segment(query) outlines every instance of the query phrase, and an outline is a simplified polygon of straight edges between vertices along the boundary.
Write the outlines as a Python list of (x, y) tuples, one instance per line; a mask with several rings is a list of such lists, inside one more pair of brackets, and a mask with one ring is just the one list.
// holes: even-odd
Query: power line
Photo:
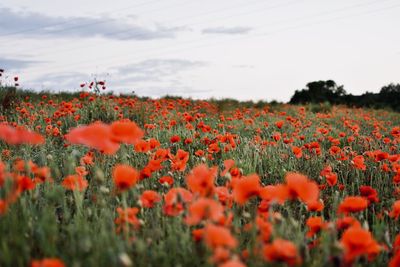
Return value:
[[(219, 17), (215, 20), (210, 20), (212, 21), (219, 21), (222, 19), (230, 18), (262, 12), (266, 10), (271, 10), (277, 8), (286, 7), (292, 4), (297, 4), (302, 0), (291, 0), (279, 5), (269, 6), (263, 8), (259, 8), (254, 11), (248, 12), (243, 12), (239, 14), (231, 15), (223, 17)], [(87, 46), (80, 46), (64, 49), (60, 49), (54, 50), (49, 53), (47, 50), (50, 46), (41, 47), (41, 50), (46, 50), (46, 55), (53, 54), (61, 52), (66, 52), (76, 50), (82, 48), (97, 47), (105, 43), (104, 42), (102, 43), (97, 43), (93, 45)], [(106, 34), (107, 37), (117, 35), (123, 33), (131, 32), (133, 30), (129, 29), (130, 30), (125, 30), (121, 31), (113, 32)], [(135, 34), (130, 37), (138, 38), (145, 37), (145, 33), (139, 34)], [(182, 18), (178, 18), (171, 21), (166, 22), (173, 22), (182, 20)], [(213, 13), (218, 13), (214, 10), (213, 12), (201, 13), (207, 15)], [(216, 11), (225, 11), (233, 8), (225, 8)], [(192, 26), (200, 24), (195, 22), (194, 24), (184, 25), (187, 26)], [(20, 51), (16, 53), (25, 53), (28, 51)], [(38, 55), (37, 49), (35, 49), (35, 54)], [(251, 2), (260, 2), (258, 0)], [(249, 1), (245, 4), (248, 5)], [(240, 7), (239, 5), (234, 7)], [(198, 15), (194, 17), (199, 17)], [(211, 22), (209, 20), (206, 22)]]
[[(284, 28), (276, 30), (277, 31), (268, 32), (250, 37), (248, 36), (243, 36), (235, 38), (230, 39), (229, 42), (230, 42), (242, 39), (250, 39), (256, 37), (261, 37), (278, 33), (286, 31), (316, 24), (315, 22), (311, 22), (313, 23), (309, 23), (301, 25), (297, 25)], [(319, 21), (318, 23), (325, 23), (330, 21), (334, 21), (339, 19), (358, 16), (382, 11), (400, 6), (400, 5), (394, 5), (388, 7), (361, 13), (353, 14), (337, 17), (331, 19)], [(70, 64), (64, 65), (61, 67), (66, 67), (79, 66), (88, 62), (88, 60), (82, 60), (84, 61), (77, 62)], [(158, 49), (156, 55), (160, 54), (162, 55), (168, 52), (180, 51), (185, 50), (185, 46), (183, 49), (179, 48), (171, 51)], [(219, 40), (221, 41), (209, 44), (194, 46), (189, 48), (195, 48), (202, 47), (224, 43), (227, 40)], [(112, 57), (107, 56), (100, 59), (98, 58), (94, 60), (89, 61), (90, 65), (93, 61), (100, 60), (104, 63), (103, 61), (108, 59)], [(196, 43), (205, 38), (199, 38), (201, 39), (191, 40), (184, 43)], [(141, 55), (144, 57), (150, 57), (155, 55), (153, 54)], [(340, 8), (341, 11), (345, 9), (350, 9), (351, 7), (346, 8)], [(122, 57), (117, 57), (124, 59), (127, 57), (125, 55)], [(114, 56), (112, 63), (117, 58)], [(325, 15), (328, 12), (324, 12)], [(175, 46), (171, 48), (177, 48)], [(140, 50), (135, 52), (141, 52)], [(376, 2), (378, 1), (373, 1)], [(332, 13), (334, 12), (329, 12)], [(308, 17), (303, 17), (306, 18)]]
[[(78, 21), (82, 20), (82, 17), (79, 17), (71, 19), (70, 20), (58, 23), (54, 23), (36, 27), (24, 29), (22, 30), (11, 32), (3, 34), (0, 34), (0, 37), (4, 37), (9, 36), (16, 35), (33, 31), (35, 31), (48, 28), (67, 24), (70, 24), (71, 22)], [(134, 8), (147, 5), (151, 3), (159, 2), (161, 0), (152, 0), (154, 1), (147, 2), (137, 5), (131, 5), (126, 7), (113, 10), (109, 12), (108, 13), (108, 14), (117, 12), (121, 11), (125, 11), (125, 10)], [(85, 25), (81, 25), (79, 26), (86, 27), (86, 25)], [(98, 23), (104, 23), (106, 22), (102, 21)], [(116, 19), (111, 19), (107, 21), (114, 20)]]

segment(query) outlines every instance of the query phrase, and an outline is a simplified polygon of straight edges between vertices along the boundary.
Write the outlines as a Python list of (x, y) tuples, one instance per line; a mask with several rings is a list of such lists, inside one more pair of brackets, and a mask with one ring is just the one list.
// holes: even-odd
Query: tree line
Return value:
[(367, 92), (361, 95), (356, 95), (348, 94), (342, 85), (337, 85), (335, 81), (331, 80), (321, 81), (315, 81), (308, 83), (304, 89), (296, 90), (289, 103), (292, 104), (300, 104), (315, 103), (313, 104), (328, 102), (335, 105), (339, 104), (358, 107), (379, 108), (389, 108), (396, 111), (400, 111), (400, 84), (396, 84), (392, 83), (382, 87), (379, 93), (375, 93)]

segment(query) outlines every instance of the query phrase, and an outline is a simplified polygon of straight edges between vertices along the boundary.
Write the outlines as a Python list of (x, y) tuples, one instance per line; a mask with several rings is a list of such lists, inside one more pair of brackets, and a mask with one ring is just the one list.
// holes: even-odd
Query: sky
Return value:
[(108, 91), (129, 93), (133, 91), (140, 96), (160, 97), (167, 94), (195, 98), (234, 98), (242, 100), (268, 100), (289, 101), (295, 90), (304, 88), (311, 81), (332, 79), (349, 93), (379, 92), (381, 87), (390, 83), (400, 83), (400, 0), (204, 0), (200, 1), (186, 0), (67, 0), (1, 0), (0, 5), (0, 65), (10, 77), (19, 75), (21, 87), (37, 90), (62, 91), (78, 91), (80, 84), (95, 79), (106, 80)]

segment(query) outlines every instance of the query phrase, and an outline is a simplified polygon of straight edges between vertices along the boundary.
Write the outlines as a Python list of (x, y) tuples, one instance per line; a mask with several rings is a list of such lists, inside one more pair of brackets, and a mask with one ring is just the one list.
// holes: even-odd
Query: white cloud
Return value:
[(117, 19), (105, 16), (103, 17), (55, 17), (39, 13), (27, 12), (17, 12), (7, 8), (0, 8), (0, 36), (14, 36), (49, 38), (77, 38), (100, 37), (119, 40), (148, 40), (170, 38), (174, 38), (176, 33), (185, 29), (181, 27), (173, 27), (171, 28), (158, 25), (150, 25), (144, 26), (133, 23), (128, 23), (128, 19)]
[(223, 34), (232, 35), (245, 34), (249, 33), (252, 29), (251, 27), (214, 27), (212, 28), (206, 28), (202, 30), (202, 33), (205, 34)]

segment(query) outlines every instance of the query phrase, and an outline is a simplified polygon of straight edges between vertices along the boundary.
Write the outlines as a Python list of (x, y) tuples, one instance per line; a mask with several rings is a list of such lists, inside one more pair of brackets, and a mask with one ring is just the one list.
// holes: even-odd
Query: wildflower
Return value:
[(360, 226), (361, 228), (361, 225), (359, 221), (353, 217), (349, 216), (341, 218), (336, 221), (336, 226), (338, 230), (343, 230), (348, 228), (352, 226)]
[(124, 120), (116, 121), (111, 124), (111, 134), (112, 134), (111, 138), (114, 142), (132, 144), (136, 144), (144, 135), (144, 134), (143, 130), (138, 127), (135, 122), (133, 122), (127, 119)]
[(302, 156), (302, 149), (300, 147), (294, 146), (292, 147), (292, 151), (296, 158), (301, 158)]
[(199, 223), (204, 220), (211, 220), (217, 222), (223, 215), (223, 208), (221, 204), (214, 200), (206, 198), (200, 198), (190, 204), (188, 209), (189, 215), (186, 217), (185, 222), (190, 225), (195, 225)]
[(114, 221), (114, 222), (117, 226), (117, 233), (119, 233), (122, 231), (127, 231), (129, 228), (126, 227), (132, 227), (136, 229), (138, 229), (139, 228), (141, 224), (137, 216), (139, 209), (135, 207), (131, 208), (128, 208), (124, 209), (118, 206), (117, 211), (117, 212), (119, 216)]
[(235, 165), (235, 161), (232, 159), (226, 159), (228, 160), (224, 160), (223, 164), (224, 164), (225, 169), (222, 171), (220, 175), (223, 176), (225, 176), (228, 171)]
[(370, 186), (360, 186), (359, 191), (360, 189), (360, 194), (361, 196), (366, 198), (370, 203), (375, 203), (379, 202), (378, 194), (376, 190)]
[(248, 200), (249, 199), (254, 196), (258, 196), (260, 193), (261, 188), (259, 175), (253, 174), (246, 177), (244, 177), (238, 180), (235, 184), (233, 190), (233, 195), (235, 202), (236, 202), (241, 205), (245, 204)]
[(350, 197), (346, 197), (340, 204), (338, 210), (339, 213), (346, 213), (344, 214), (358, 212), (365, 210), (368, 206), (368, 200), (363, 197), (355, 196), (348, 196)]
[(396, 200), (398, 201), (395, 201), (392, 207), (392, 211), (390, 212), (390, 216), (393, 218), (398, 219), (400, 216), (400, 200)]
[(106, 154), (114, 154), (119, 149), (120, 145), (112, 139), (113, 135), (110, 127), (106, 124), (100, 122), (96, 122), (86, 126), (83, 126), (72, 129), (66, 136), (65, 134), (65, 139), (69, 142), (73, 144), (81, 144), (101, 151)]
[(226, 228), (222, 226), (218, 226), (213, 224), (208, 224), (204, 229), (204, 238), (205, 242), (209, 248), (214, 249), (218, 248), (219, 247), (232, 248), (230, 249), (236, 248), (238, 243), (236, 239), (232, 236), (231, 232)]
[(170, 176), (164, 176), (162, 177), (158, 180), (160, 184), (171, 186), (173, 185), (174, 181), (172, 177)]
[(139, 173), (137, 170), (130, 166), (121, 164), (118, 164), (114, 167), (113, 171), (113, 175), (112, 173), (114, 183), (119, 191), (124, 191), (129, 189), (134, 186), (139, 178)]
[(46, 259), (36, 260), (32, 260), (30, 264), (30, 267), (65, 267), (65, 265), (62, 260), (61, 260), (57, 258), (44, 258)]
[(277, 128), (281, 129), (284, 124), (284, 121), (277, 121), (275, 124), (275, 125)]
[(344, 232), (340, 241), (344, 249), (344, 259), (346, 263), (351, 263), (357, 258), (363, 255), (367, 255), (369, 260), (372, 259), (380, 252), (381, 248), (377, 242), (373, 239), (372, 234), (368, 231), (358, 226), (351, 226)]
[(305, 203), (313, 202), (318, 200), (319, 195), (319, 191), (318, 186), (315, 182), (308, 179), (307, 176), (298, 173), (288, 172), (285, 177), (286, 183), (289, 193), (289, 197), (293, 199), (298, 198)]
[(175, 135), (171, 137), (170, 140), (171, 143), (175, 143), (180, 142), (181, 138), (177, 135)]
[(143, 207), (149, 208), (153, 208), (155, 203), (157, 203), (161, 201), (161, 196), (156, 192), (152, 190), (147, 190), (143, 192), (140, 198), (140, 200), (142, 204)]
[(364, 157), (360, 155), (355, 157), (354, 157), (352, 161), (353, 166), (358, 169), (365, 171), (366, 170), (366, 166), (364, 162)]
[(68, 175), (70, 176), (65, 177), (62, 183), (62, 185), (65, 189), (72, 190), (84, 191), (88, 186), (88, 181), (81, 176), (79, 175)]
[(317, 216), (315, 217), (311, 217), (307, 219), (306, 224), (309, 229), (309, 230), (306, 235), (307, 237), (311, 237), (318, 233), (327, 227), (327, 224), (323, 221), (322, 217)]
[(35, 132), (27, 130), (20, 128), (16, 128), (4, 124), (0, 124), (0, 140), (2, 140), (9, 144), (13, 145), (26, 144), (37, 145), (42, 144), (46, 141), (45, 140), (43, 136)]
[(193, 197), (191, 192), (183, 188), (174, 188), (170, 189), (166, 195), (165, 194), (164, 199), (165, 203), (163, 209), (164, 213), (168, 215), (169, 216), (176, 216), (182, 213), (184, 209), (184, 204), (191, 202)]
[(219, 265), (218, 267), (246, 267), (246, 265), (239, 260), (237, 259), (233, 259), (229, 260)]
[(301, 263), (301, 259), (298, 253), (297, 247), (290, 241), (289, 241), (279, 238), (274, 240), (272, 244), (268, 244), (264, 246), (263, 252), (265, 259), (269, 262), (283, 262), (291, 266), (298, 265)]
[(217, 174), (217, 169), (216, 167), (210, 168), (203, 164), (200, 165), (195, 167), (191, 172), (186, 178), (186, 182), (188, 187), (193, 193), (197, 193), (202, 196), (206, 196), (213, 192), (214, 188), (214, 180)]
[(8, 208), (8, 205), (6, 201), (2, 199), (0, 199), (0, 215), (1, 215), (5, 214)]
[(189, 158), (189, 153), (183, 150), (179, 149), (176, 154), (174, 158), (172, 160), (171, 169), (173, 170), (180, 171), (184, 171), (186, 168), (186, 163), (188, 162)]

